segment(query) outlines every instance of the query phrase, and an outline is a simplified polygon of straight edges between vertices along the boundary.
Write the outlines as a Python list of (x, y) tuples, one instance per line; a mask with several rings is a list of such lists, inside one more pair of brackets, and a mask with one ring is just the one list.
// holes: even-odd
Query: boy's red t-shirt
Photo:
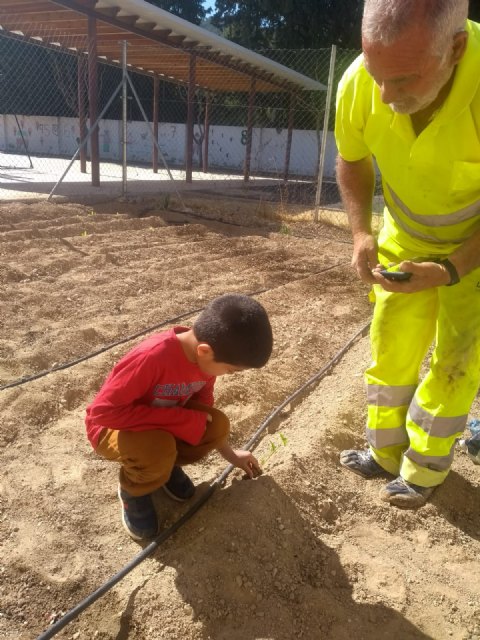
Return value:
[(116, 364), (93, 401), (86, 409), (87, 436), (93, 447), (97, 446), (100, 433), (104, 428), (135, 431), (159, 429), (172, 433), (175, 437), (193, 445), (198, 444), (204, 434), (206, 425), (206, 412), (183, 408), (190, 398), (212, 407), (215, 376), (209, 376), (202, 372), (197, 365), (188, 360), (176, 335), (189, 329), (185, 327), (175, 327), (146, 339), (129, 352)]

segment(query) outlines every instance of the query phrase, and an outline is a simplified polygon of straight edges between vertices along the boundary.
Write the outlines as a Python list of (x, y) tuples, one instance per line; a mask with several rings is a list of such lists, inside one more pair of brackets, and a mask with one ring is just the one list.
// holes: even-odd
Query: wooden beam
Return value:
[(157, 23), (155, 22), (147, 22), (143, 23), (137, 24), (137, 27), (140, 29), (147, 31), (152, 31), (157, 25)]
[(152, 35), (157, 35), (162, 39), (166, 39), (172, 32), (172, 30), (170, 29), (154, 29)]
[(180, 35), (177, 35), (173, 36), (168, 36), (167, 41), (168, 43), (172, 43), (174, 45), (179, 45), (183, 43), (183, 42), (186, 38), (186, 36)]
[(112, 18), (115, 18), (120, 11), (120, 7), (103, 7), (95, 9), (101, 14)]
[(116, 20), (123, 24), (130, 26), (133, 26), (138, 21), (139, 17), (138, 15), (132, 15), (118, 16), (117, 14)]

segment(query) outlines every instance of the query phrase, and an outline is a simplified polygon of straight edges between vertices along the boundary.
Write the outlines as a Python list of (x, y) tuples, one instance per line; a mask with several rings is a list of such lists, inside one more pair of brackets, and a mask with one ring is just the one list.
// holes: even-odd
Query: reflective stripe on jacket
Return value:
[(418, 138), (413, 129), (409, 115), (396, 113), (381, 101), (379, 88), (365, 69), (362, 56), (356, 59), (343, 76), (337, 93), (336, 142), (341, 157), (348, 161), (355, 161), (373, 155), (382, 176), (386, 204), (384, 234), (415, 255), (422, 256), (448, 254), (480, 228), (480, 24), (467, 21), (468, 39), (466, 52), (457, 66), (451, 91), (445, 102)]

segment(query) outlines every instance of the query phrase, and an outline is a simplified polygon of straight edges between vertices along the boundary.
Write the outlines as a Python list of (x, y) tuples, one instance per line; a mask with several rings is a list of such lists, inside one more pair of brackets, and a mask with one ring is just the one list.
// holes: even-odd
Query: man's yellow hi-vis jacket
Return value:
[[(416, 137), (409, 115), (396, 113), (381, 101), (380, 90), (364, 68), (362, 55), (345, 72), (338, 90), (335, 134), (340, 157), (349, 162), (373, 156), (381, 173), (385, 200), (385, 222), (379, 237), (379, 257), (382, 263), (447, 256), (480, 229), (480, 25), (467, 21), (468, 41), (465, 54), (457, 66), (451, 91), (444, 103), (420, 135)], [(386, 470), (420, 486), (435, 486), (444, 481), (452, 462), (455, 439), (463, 432), (468, 414), (480, 382), (480, 269), (476, 269), (454, 286), (434, 288), (413, 294), (392, 294), (375, 285), (376, 304), (371, 332), (373, 363), (366, 373), (368, 409), (367, 438), (375, 458)], [(419, 385), (420, 367), (433, 340), (435, 345), (428, 371)]]

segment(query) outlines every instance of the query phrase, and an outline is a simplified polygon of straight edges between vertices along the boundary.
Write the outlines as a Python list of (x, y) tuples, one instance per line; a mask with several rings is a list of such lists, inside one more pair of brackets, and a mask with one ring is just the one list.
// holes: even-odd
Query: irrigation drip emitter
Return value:
[[(218, 487), (223, 485), (234, 467), (231, 463), (208, 487), (205, 491), (178, 520), (160, 534), (118, 572), (102, 585), (50, 626), (47, 630), (38, 636), (36, 640), (47, 640), (53, 637), (87, 608), (107, 592), (124, 577), (148, 557), (165, 541), (169, 538), (202, 507)], [(261, 424), (248, 442), (244, 445), (243, 450), (252, 450), (267, 427), (272, 421), (287, 405), (295, 400), (311, 386), (326, 376), (358, 339), (366, 335), (371, 322), (367, 322), (328, 363), (274, 409)]]
[[(158, 329), (166, 325), (172, 324), (202, 311), (205, 307), (200, 307), (188, 311), (154, 325), (121, 339), (103, 346), (99, 349), (71, 361), (57, 365), (47, 370), (21, 378), (6, 384), (0, 387), (0, 391), (19, 386), (38, 379), (55, 372), (64, 370), (94, 357), (120, 345), (124, 344)], [(344, 263), (338, 263), (304, 277), (292, 280), (289, 282), (297, 282), (313, 276), (321, 274), (344, 265)], [(262, 289), (245, 295), (252, 296), (271, 291), (278, 287), (274, 287), (269, 289)]]

